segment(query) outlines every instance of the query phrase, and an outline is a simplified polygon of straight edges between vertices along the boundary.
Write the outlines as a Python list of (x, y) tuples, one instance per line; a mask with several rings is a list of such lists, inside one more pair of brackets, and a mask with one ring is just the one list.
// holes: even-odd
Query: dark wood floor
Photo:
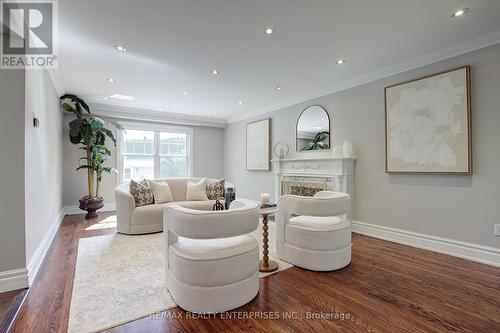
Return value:
[[(214, 318), (188, 318), (188, 314), (178, 308), (163, 312), (154, 318), (148, 317), (109, 330), (109, 332), (259, 332), (433, 332), (500, 332), (500, 269), (469, 261), (354, 234), (353, 243), (352, 263), (342, 270), (325, 273), (313, 272), (294, 267), (260, 280), (260, 290), (258, 296), (250, 303), (228, 314), (223, 318), (219, 315)], [(31, 289), (12, 328), (12, 332), (65, 332), (67, 328), (74, 271), (79, 238), (114, 233), (116, 229), (84, 230), (98, 221), (84, 221), (82, 215), (65, 218), (48, 254), (38, 277)], [(323, 316), (323, 318), (307, 319), (312, 316)], [(102, 214), (101, 219), (110, 215)]]
[(0, 293), (0, 333), (7, 331), (13, 320), (23, 301), (27, 291), (27, 289), (21, 289), (2, 293)]

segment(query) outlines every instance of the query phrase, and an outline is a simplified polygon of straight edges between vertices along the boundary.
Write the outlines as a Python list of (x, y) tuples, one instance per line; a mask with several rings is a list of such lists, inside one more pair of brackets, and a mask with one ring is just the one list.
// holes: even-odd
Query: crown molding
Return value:
[(145, 122), (150, 122), (174, 124), (180, 125), (195, 126), (212, 127), (223, 128), (227, 127), (227, 120), (225, 119), (200, 116), (176, 113), (155, 111), (151, 110), (118, 106), (106, 105), (105, 104), (89, 103), (93, 114), (105, 117), (123, 120), (129, 120)]
[(445, 60), (500, 43), (500, 29), (481, 35), (468, 41), (456, 43), (442, 48), (428, 54), (405, 61), (360, 75), (350, 80), (332, 85), (326, 88), (314, 91), (299, 97), (293, 98), (283, 102), (277, 103), (245, 113), (239, 115), (228, 119), (228, 123), (233, 123), (291, 106), (317, 98), (325, 96), (342, 91), (385, 78), (401, 73)]

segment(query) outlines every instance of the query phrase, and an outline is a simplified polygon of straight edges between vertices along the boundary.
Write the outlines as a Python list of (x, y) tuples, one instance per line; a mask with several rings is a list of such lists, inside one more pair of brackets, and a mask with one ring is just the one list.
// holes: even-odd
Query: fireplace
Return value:
[(354, 202), (354, 171), (355, 157), (350, 158), (322, 157), (313, 158), (298, 158), (278, 159), (272, 160), (273, 164), (273, 171), (276, 177), (275, 194), (276, 199), (283, 195), (289, 195), (312, 196), (317, 192), (327, 190), (347, 193), (351, 195), (351, 202)]
[(295, 177), (287, 177), (281, 180), (281, 195), (289, 195), (310, 196), (314, 196), (317, 192), (327, 190), (335, 190), (330, 186), (328, 184), (328, 178), (317, 178)]

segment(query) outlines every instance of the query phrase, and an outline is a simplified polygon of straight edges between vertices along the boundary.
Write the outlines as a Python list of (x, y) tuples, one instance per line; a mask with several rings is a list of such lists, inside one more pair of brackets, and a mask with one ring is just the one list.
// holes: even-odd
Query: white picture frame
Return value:
[(246, 128), (246, 171), (267, 171), (271, 170), (271, 119), (267, 119), (247, 123)]

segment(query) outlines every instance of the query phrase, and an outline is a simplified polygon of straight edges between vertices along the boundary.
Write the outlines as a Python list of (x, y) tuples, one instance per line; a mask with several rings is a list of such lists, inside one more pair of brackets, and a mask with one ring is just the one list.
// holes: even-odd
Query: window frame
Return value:
[[(128, 122), (119, 122), (126, 130), (134, 130), (154, 132), (154, 179), (160, 179), (160, 160), (162, 156), (169, 156), (164, 154), (160, 154), (160, 132), (178, 133), (187, 135), (186, 148), (186, 157), (188, 160), (188, 173), (187, 178), (191, 178), (193, 174), (193, 128), (167, 125)], [(118, 172), (116, 176), (117, 180), (117, 184), (122, 184), (128, 182), (123, 179), (124, 171), (124, 155), (122, 151), (124, 138), (122, 130), (117, 130), (117, 166)]]

